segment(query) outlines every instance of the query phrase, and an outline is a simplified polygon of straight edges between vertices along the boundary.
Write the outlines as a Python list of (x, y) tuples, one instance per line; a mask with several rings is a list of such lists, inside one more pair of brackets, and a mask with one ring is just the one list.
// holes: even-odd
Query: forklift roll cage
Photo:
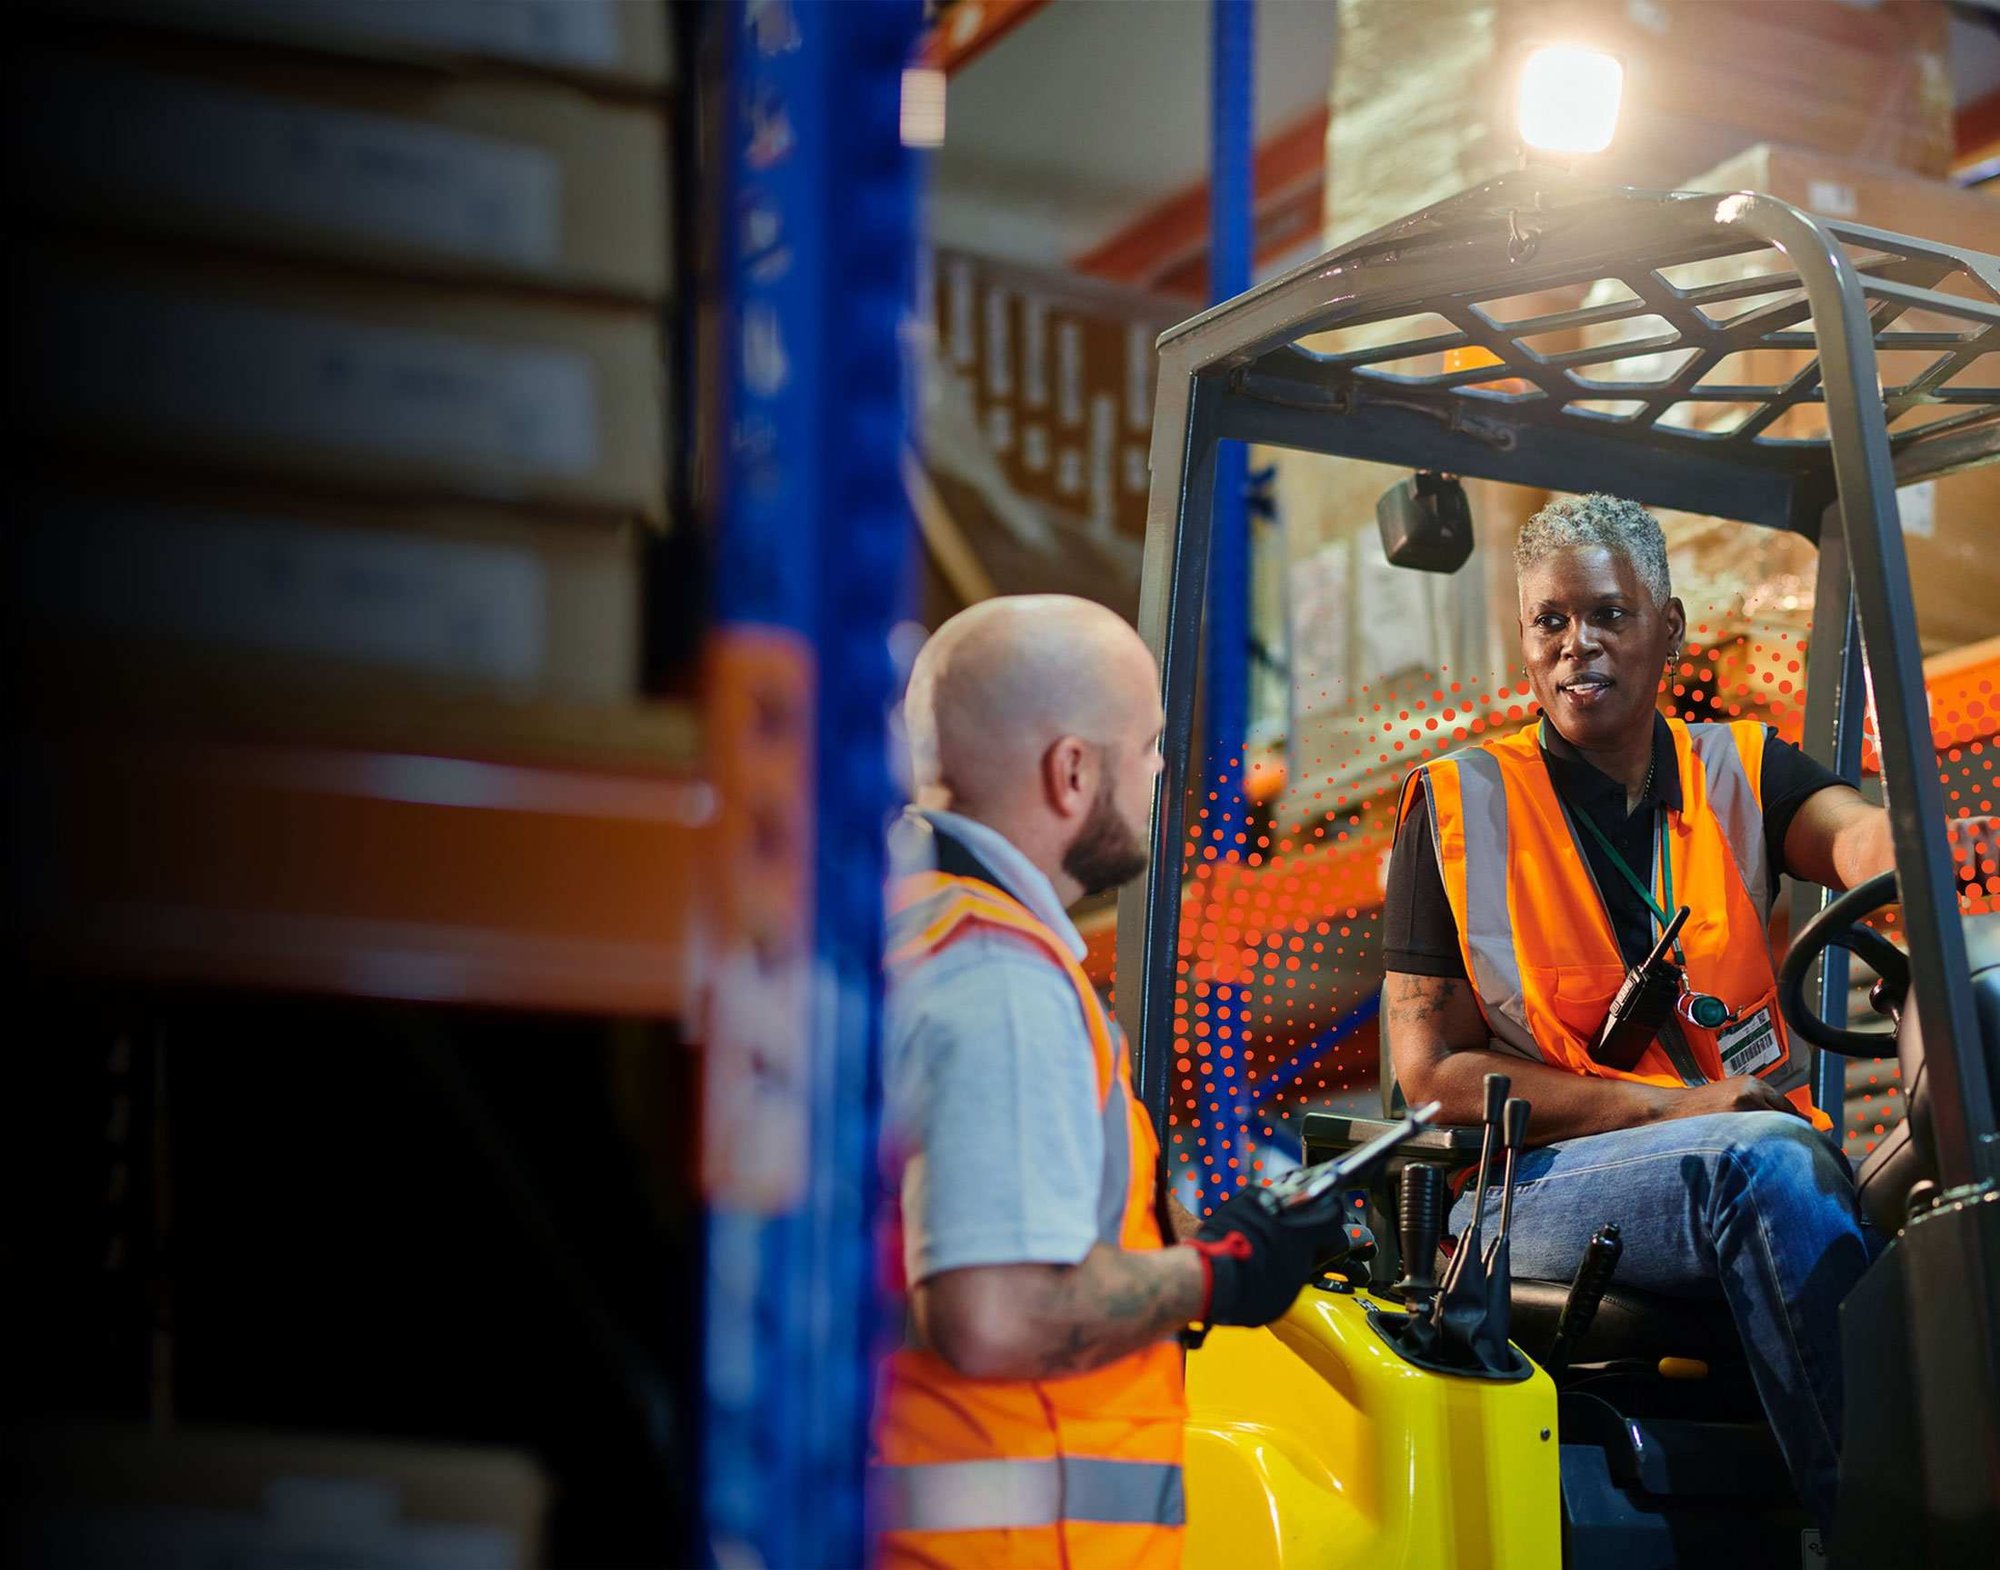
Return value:
[[(1896, 488), (2000, 459), (2000, 257), (1808, 215), (1768, 196), (1646, 192), (1587, 186), (1562, 173), (1531, 168), (1496, 179), (1367, 235), (1161, 335), (1139, 626), (1162, 666), (1167, 743), (1147, 880), (1127, 887), (1119, 901), (1118, 994), (1136, 1028), (1137, 1081), (1157, 1124), (1166, 1122), (1183, 837), (1219, 443), (1230, 439), (1569, 492), (1605, 491), (1645, 503), (1796, 532), (1819, 545), (1816, 628), (1807, 655), (1806, 744), (1821, 760), (1850, 775), (1860, 766), (1867, 655), (1909, 947), (1918, 955), (1912, 994), (1923, 1024), (1939, 1175), (1947, 1188), (2000, 1177), (1993, 1064), (1975, 1017)], [(1813, 350), (1812, 359), (1780, 385), (1706, 381), (1730, 356), (1762, 349)], [(1510, 321), (1500, 302), (1606, 279), (1624, 285), (1618, 301)], [(1537, 348), (1549, 335), (1657, 319), (1667, 330), (1556, 352)], [(1846, 956), (1830, 949), (1816, 999), (1823, 1018), (1843, 1017)], [(1728, 431), (1676, 424), (1676, 407), (1694, 403), (1750, 410)], [(1904, 383), (1882, 386), (1877, 354), (1917, 349), (1936, 360)], [(1679, 359), (1678, 368), (1638, 381), (1589, 373), (1642, 355)], [(1301, 340), (1374, 323), (1386, 341), (1326, 353)], [(1825, 436), (1773, 436), (1769, 428), (1801, 406), (1824, 407)], [(1453, 349), (1475, 363), (1435, 373), (1398, 374), (1390, 366)], [(1737, 257), (1756, 273), (1701, 283), (1686, 275)], [(1414, 317), (1442, 317), (1449, 330), (1396, 338), (1389, 324)], [(1821, 1053), (1815, 1099), (1837, 1101), (1838, 1060)], [(1968, 385), (1968, 372), (1990, 352), (1988, 385)], [(1794, 915), (1801, 922), (1824, 898), (1812, 890)]]

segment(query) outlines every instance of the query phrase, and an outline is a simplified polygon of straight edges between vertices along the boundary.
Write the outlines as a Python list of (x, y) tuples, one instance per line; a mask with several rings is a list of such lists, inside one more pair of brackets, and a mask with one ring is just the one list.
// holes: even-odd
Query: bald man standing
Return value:
[(917, 656), (904, 704), (916, 800), (897, 832), (885, 1062), (889, 1141), (897, 1163), (911, 1335), (884, 1367), (873, 1480), (883, 1566), (1175, 1566), (1181, 1557), (1182, 1329), (1193, 1323), (1261, 1325), (1277, 1317), (1343, 1242), (1338, 1219), (1273, 1218), (1243, 1193), (1173, 1246), (1157, 1138), (1132, 1088), (1124, 1040), (1079, 965), (1086, 948), (1065, 908), (1142, 872), (1163, 721), (1155, 662), (1135, 631), (1104, 607), (1063, 595), (988, 600), (945, 623)]

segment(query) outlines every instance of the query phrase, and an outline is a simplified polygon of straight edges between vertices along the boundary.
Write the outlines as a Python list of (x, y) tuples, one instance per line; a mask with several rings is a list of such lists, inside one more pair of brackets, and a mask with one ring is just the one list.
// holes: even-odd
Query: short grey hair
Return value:
[(1672, 594), (1664, 533), (1658, 521), (1639, 503), (1599, 493), (1555, 499), (1533, 515), (1521, 530), (1514, 550), (1517, 574), (1560, 550), (1579, 547), (1603, 547), (1625, 556), (1657, 602), (1663, 606)]

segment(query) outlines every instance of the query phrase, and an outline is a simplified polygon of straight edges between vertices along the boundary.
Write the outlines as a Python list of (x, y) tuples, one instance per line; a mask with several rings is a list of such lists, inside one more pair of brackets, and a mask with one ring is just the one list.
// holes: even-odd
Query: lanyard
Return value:
[[(1638, 877), (1606, 835), (1585, 810), (1579, 810), (1576, 816), (1597, 841), (1618, 871), (1641, 898), (1660, 931), (1664, 932), (1671, 919), (1669, 912), (1675, 908), (1670, 855), (1665, 812), (1655, 806), (1655, 820), (1657, 831), (1657, 856), (1663, 886), (1664, 904), (1656, 903), (1649, 888)], [(1677, 962), (1685, 966), (1685, 956), (1677, 939), (1674, 947)]]
[[(1582, 822), (1629, 885), (1639, 895), (1663, 935), (1673, 920), (1669, 913), (1677, 909), (1673, 890), (1671, 857), (1665, 810), (1656, 803), (1654, 810), (1657, 833), (1657, 862), (1660, 872), (1664, 905), (1656, 903), (1648, 886), (1634, 872), (1605, 833), (1583, 809), (1567, 815)], [(1715, 1031), (1736, 1022), (1739, 1017), (1723, 999), (1691, 988), (1686, 979), (1687, 958), (1678, 937), (1673, 944), (1674, 957), (1681, 970), (1681, 995), (1675, 1009), (1685, 1020), (1701, 1029)]]

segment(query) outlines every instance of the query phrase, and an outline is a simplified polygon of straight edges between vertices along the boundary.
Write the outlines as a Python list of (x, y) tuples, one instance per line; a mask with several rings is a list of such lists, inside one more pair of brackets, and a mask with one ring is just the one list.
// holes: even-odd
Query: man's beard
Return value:
[(1100, 791), (1078, 835), (1063, 855), (1063, 870), (1081, 886), (1086, 895), (1094, 895), (1125, 884), (1145, 870), (1149, 859), (1147, 847), (1125, 822), (1115, 807), (1108, 784)]

